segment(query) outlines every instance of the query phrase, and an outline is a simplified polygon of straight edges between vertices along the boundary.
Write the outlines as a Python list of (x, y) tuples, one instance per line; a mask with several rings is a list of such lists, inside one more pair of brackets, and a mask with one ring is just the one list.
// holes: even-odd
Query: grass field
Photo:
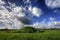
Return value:
[(45, 30), (45, 32), (41, 33), (8, 33), (4, 31), (0, 31), (0, 40), (60, 40), (60, 30)]

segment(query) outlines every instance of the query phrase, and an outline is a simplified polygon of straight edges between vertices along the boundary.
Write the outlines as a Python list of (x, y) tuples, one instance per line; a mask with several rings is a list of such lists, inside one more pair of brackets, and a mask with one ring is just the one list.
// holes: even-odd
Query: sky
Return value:
[(23, 18), (24, 20), (24, 18), (29, 20), (33, 19), (31, 20), (33, 21), (31, 25), (36, 28), (60, 28), (60, 0), (0, 0), (0, 29), (8, 28), (9, 29), (18, 29), (22, 27), (22, 26), (26, 24), (23, 24), (19, 18)]

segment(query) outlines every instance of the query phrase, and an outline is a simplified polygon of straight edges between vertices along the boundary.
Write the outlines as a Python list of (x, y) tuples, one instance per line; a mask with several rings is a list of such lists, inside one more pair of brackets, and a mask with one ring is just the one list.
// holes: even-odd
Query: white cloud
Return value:
[(29, 0), (23, 0), (23, 1), (25, 4), (30, 3), (32, 2)]
[(56, 21), (55, 22), (56, 18), (50, 17), (50, 20), (52, 21), (48, 22), (48, 25), (46, 25), (50, 28), (60, 28), (60, 21)]
[(52, 17), (51, 18), (50, 16), (50, 20), (53, 21), (56, 19)]
[(46, 29), (46, 24), (44, 23), (35, 22), (33, 25), (33, 27), (37, 28)]
[[(44, 29), (51, 28), (60, 28), (60, 21), (55, 21), (54, 22), (55, 18), (51, 18), (51, 21), (49, 22), (46, 23), (48, 24), (45, 23), (46, 19), (45, 18), (42, 22), (38, 23), (40, 22), (35, 22), (33, 25), (33, 27), (38, 28)], [(53, 20), (52, 21), (52, 19), (53, 19)]]
[(15, 15), (20, 17), (24, 17), (25, 15), (23, 11), (23, 8), (21, 7), (14, 7), (13, 9), (12, 7), (12, 12), (16, 14)]
[(60, 28), (60, 21), (52, 21), (54, 22), (49, 22), (48, 25), (50, 28)]
[(30, 5), (29, 10), (30, 12), (31, 10), (31, 13), (35, 16), (39, 17), (42, 13), (42, 10), (36, 7), (33, 7), (33, 9)]
[(34, 16), (35, 14), (38, 18), (41, 14), (41, 10), (39, 8), (33, 7), (32, 12)]
[(60, 0), (45, 0), (45, 4), (49, 7), (54, 8), (60, 8)]
[[(9, 6), (6, 6), (6, 3), (4, 1), (0, 0), (0, 21), (3, 25), (0, 25), (1, 27), (0, 28), (3, 28), (3, 29), (7, 27), (8, 29), (18, 29), (25, 24), (21, 23), (22, 22), (17, 20), (17, 17), (24, 17), (24, 16), (27, 16), (25, 14), (27, 9), (25, 7), (22, 7), (22, 6), (16, 6), (15, 3), (10, 3), (10, 2), (8, 2), (9, 3)], [(33, 15), (39, 17), (42, 13), (41, 13), (41, 9), (38, 8), (36, 7), (34, 7), (32, 8), (32, 7), (30, 7), (28, 5), (26, 5), (28, 7), (29, 10), (28, 11), (32, 13), (28, 13)], [(30, 0), (24, 1), (30, 4), (30, 6), (32, 6)], [(8, 11), (8, 9), (10, 9), (11, 11)], [(9, 8), (7, 9), (7, 8)], [(3, 25), (5, 25), (3, 26)]]
[(5, 2), (1, 0), (0, 1), (0, 5), (3, 4), (5, 4)]
[[(20, 27), (24, 25), (20, 21), (18, 21), (15, 16), (22, 17), (25, 16), (24, 13), (22, 12), (24, 10), (22, 8), (15, 5), (13, 6), (13, 4), (9, 3), (10, 4), (10, 6), (7, 6), (9, 9), (13, 10), (10, 13), (6, 7), (6, 6), (4, 6), (5, 5), (5, 2), (1, 0), (0, 0), (0, 22), (1, 22), (1, 24), (3, 24), (3, 25), (0, 25), (1, 27), (0, 28), (3, 28), (3, 29), (7, 27), (8, 29), (19, 29)], [(4, 26), (3, 26), (4, 25)]]
[(55, 10), (52, 12), (60, 14), (60, 10)]
[(41, 22), (44, 23), (45, 23), (46, 19), (44, 18), (45, 19)]

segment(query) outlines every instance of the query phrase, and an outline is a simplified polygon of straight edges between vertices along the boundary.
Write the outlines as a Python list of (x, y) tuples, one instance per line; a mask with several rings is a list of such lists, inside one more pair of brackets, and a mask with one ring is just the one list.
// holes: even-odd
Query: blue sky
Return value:
[[(21, 25), (25, 25), (18, 21), (17, 19), (17, 17), (27, 17), (33, 19), (33, 26), (35, 26), (37, 24), (37, 26), (40, 25), (38, 28), (40, 28), (41, 25), (40, 24), (42, 24), (42, 26), (49, 27), (49, 28), (51, 27), (54, 28), (54, 26), (56, 26), (57, 25), (58, 27), (55, 27), (55, 28), (60, 28), (59, 26), (60, 26), (60, 0), (0, 0), (0, 5), (1, 7), (0, 7), (0, 10), (1, 11), (0, 14), (2, 14), (0, 15), (1, 18), (0, 18), (0, 24), (2, 24), (2, 25), (0, 25), (2, 29), (4, 27), (5, 28), (6, 26), (9, 26), (8, 28), (19, 28)], [(6, 22), (6, 21), (9, 21), (9, 22)], [(19, 24), (21, 24), (20, 26)], [(3, 27), (2, 25), (4, 25)], [(17, 25), (18, 27), (16, 27)], [(18, 24), (15, 24), (18, 23)], [(11, 16), (13, 16), (11, 17)], [(5, 21), (5, 20), (7, 20)], [(12, 26), (10, 27), (10, 26)], [(2, 16), (1, 16), (2, 15)], [(1, 20), (2, 20), (2, 21)], [(42, 23), (43, 23), (43, 24)], [(53, 24), (53, 25), (52, 24)]]
[[(40, 21), (41, 21), (45, 18), (47, 20), (49, 20), (49, 16), (50, 17), (56, 18), (56, 20), (60, 20), (59, 18), (60, 14), (58, 12), (54, 12), (54, 10), (58, 9), (57, 10), (60, 8), (57, 8), (56, 9), (54, 8), (55, 9), (48, 8), (50, 7), (47, 7), (46, 3), (45, 5), (45, 0), (30, 0), (31, 3), (28, 3), (24, 4), (23, 0), (6, 0), (6, 3), (11, 2), (11, 3), (15, 3), (17, 6), (21, 6), (22, 4), (23, 7), (27, 5), (27, 8), (30, 4), (32, 7), (36, 7), (41, 9), (42, 11), (42, 15), (38, 17), (34, 16), (35, 21), (37, 18), (39, 22)], [(8, 5), (10, 4), (5, 4)]]

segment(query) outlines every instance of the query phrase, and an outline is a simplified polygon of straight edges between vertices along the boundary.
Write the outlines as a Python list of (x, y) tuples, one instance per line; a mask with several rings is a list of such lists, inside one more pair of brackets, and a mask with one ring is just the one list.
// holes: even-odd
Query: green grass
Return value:
[(60, 40), (60, 30), (45, 30), (45, 32), (41, 33), (8, 33), (4, 31), (0, 31), (0, 40)]

